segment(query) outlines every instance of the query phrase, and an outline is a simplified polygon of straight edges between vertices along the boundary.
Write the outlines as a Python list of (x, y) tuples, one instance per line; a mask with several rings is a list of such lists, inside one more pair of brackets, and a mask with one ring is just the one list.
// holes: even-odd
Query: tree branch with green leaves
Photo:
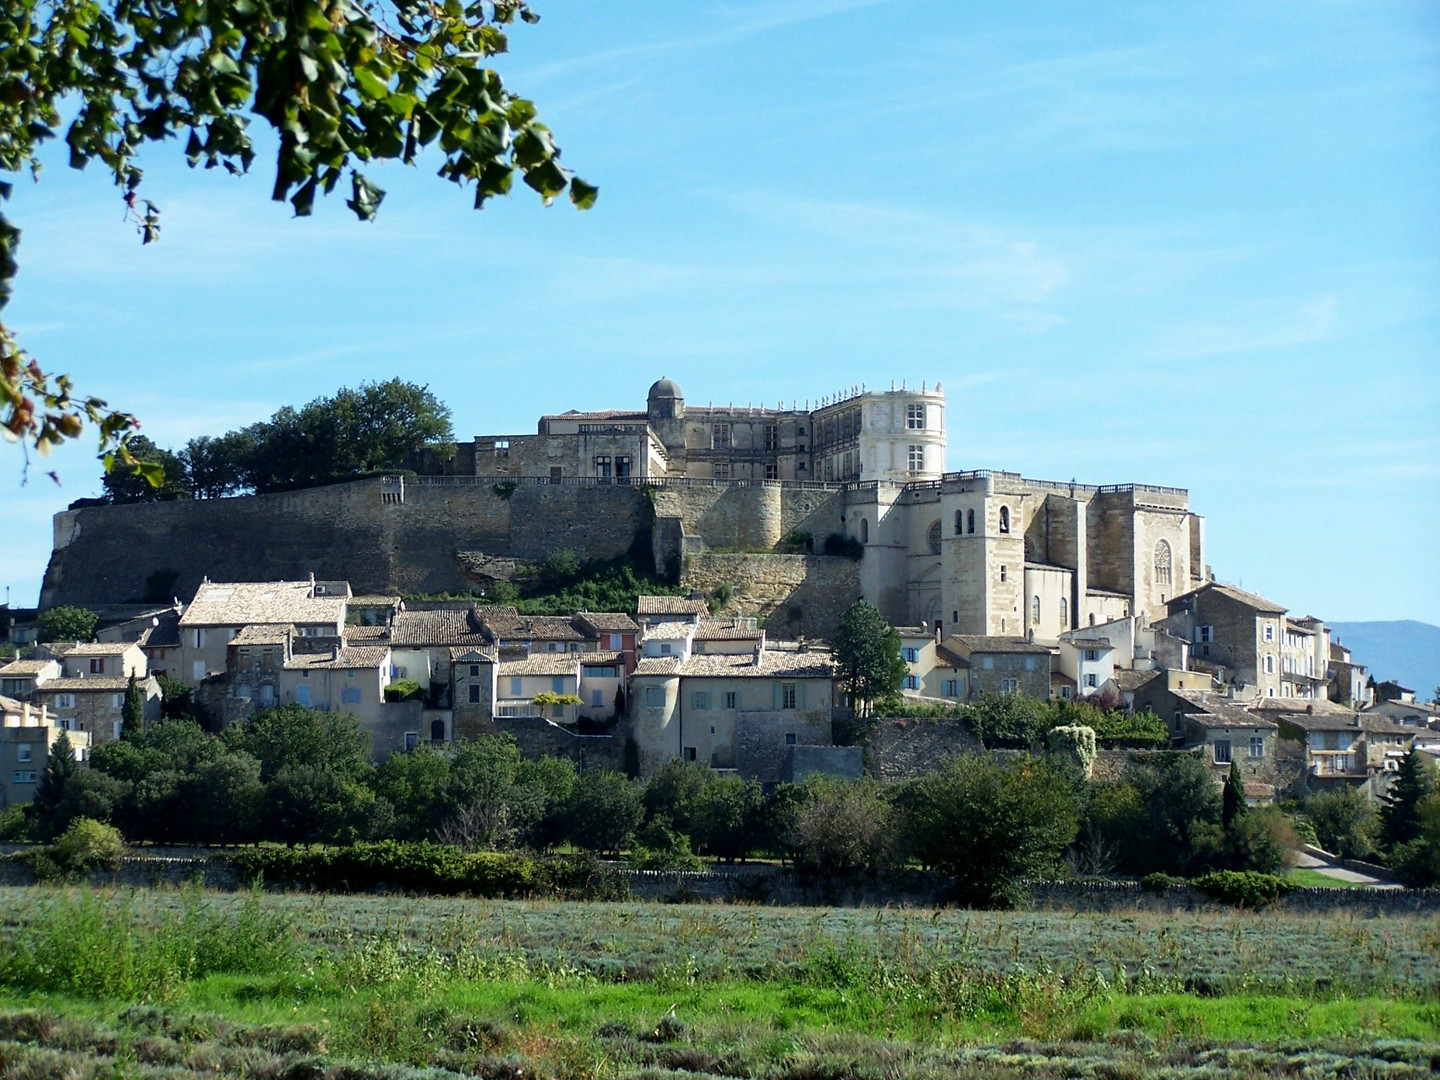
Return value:
[[(76, 170), (98, 161), (112, 178), (143, 244), (160, 239), (160, 208), (137, 195), (144, 175), (137, 158), (146, 143), (183, 138), (188, 164), (245, 174), (255, 158), (249, 117), (264, 119), (280, 136), (272, 196), (304, 217), (349, 174), (348, 207), (362, 220), (374, 219), (385, 193), (360, 170), (366, 163), (398, 160), (413, 165), (427, 148), (439, 148), (439, 176), (475, 190), (474, 206), (509, 192), (517, 174), (548, 205), (563, 194), (580, 210), (593, 206), (598, 190), (560, 165), (560, 150), (529, 100), (512, 94), (486, 60), (507, 51), (509, 25), (539, 18), (522, 0), (64, 0), (10, 0), (0, 8), (0, 172), (40, 174), (42, 145), (62, 138)], [(135, 417), (77, 391), (68, 375), (47, 373), (0, 321), (0, 431), (42, 455), (93, 426), (107, 471), (118, 464), (157, 484), (163, 479), (131, 453), (127, 442), (139, 425)], [(17, 268), (18, 228), (0, 213), (0, 311), (8, 302)], [(10, 199), (14, 186), (0, 182), (0, 204)]]

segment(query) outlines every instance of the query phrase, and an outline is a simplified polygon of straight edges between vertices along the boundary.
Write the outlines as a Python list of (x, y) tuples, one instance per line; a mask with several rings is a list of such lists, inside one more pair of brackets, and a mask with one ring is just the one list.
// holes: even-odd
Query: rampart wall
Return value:
[(492, 478), (453, 477), (406, 481), (403, 502), (382, 498), (382, 480), (374, 478), (292, 492), (222, 499), (82, 507), (55, 515), (55, 545), (42, 591), (41, 606), (69, 603), (96, 605), (146, 601), (147, 579), (158, 571), (175, 578), (165, 594), (189, 598), (206, 575), (212, 580), (348, 579), (357, 592), (430, 593), (473, 589), (460, 553), (538, 560), (567, 547), (584, 559), (610, 559), (630, 552), (644, 529), (649, 531), (658, 570), (677, 567), (683, 538), (694, 537), (702, 548), (770, 548), (796, 528), (821, 538), (840, 529), (845, 497), (841, 491), (770, 485), (685, 485), (656, 489), (625, 485), (498, 483)]

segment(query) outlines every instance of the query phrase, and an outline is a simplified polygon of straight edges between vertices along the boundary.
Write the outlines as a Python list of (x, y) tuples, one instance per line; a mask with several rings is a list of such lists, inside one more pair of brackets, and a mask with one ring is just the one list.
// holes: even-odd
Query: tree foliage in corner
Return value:
[[(272, 196), (304, 216), (349, 173), (349, 208), (362, 220), (373, 219), (385, 194), (357, 168), (365, 162), (399, 160), (412, 165), (425, 147), (439, 146), (440, 176), (462, 186), (474, 184), (477, 209), (491, 196), (508, 193), (517, 174), (548, 204), (565, 192), (581, 210), (593, 205), (598, 190), (559, 165), (560, 150), (530, 101), (512, 94), (484, 61), (507, 50), (506, 26), (539, 20), (524, 0), (207, 0), (9, 0), (0, 7), (0, 172), (39, 174), (41, 145), (62, 136), (74, 169), (98, 160), (113, 179), (144, 244), (160, 238), (160, 210), (137, 195), (143, 176), (136, 159), (145, 143), (183, 138), (188, 163), (246, 173), (255, 156), (247, 112), (267, 122), (280, 135)], [(94, 423), (107, 467), (141, 465), (125, 445), (137, 422), (99, 399), (78, 394), (68, 376), (44, 372), (0, 322), (0, 430), (43, 454)], [(0, 214), (0, 310), (8, 301), (15, 272), (19, 230)], [(0, 202), (9, 198), (12, 184), (0, 182)]]
[(834, 654), (845, 690), (862, 714), (871, 702), (894, 695), (900, 690), (907, 668), (902, 656), (899, 635), (885, 620), (877, 608), (862, 600), (854, 603), (842, 614), (834, 636)]

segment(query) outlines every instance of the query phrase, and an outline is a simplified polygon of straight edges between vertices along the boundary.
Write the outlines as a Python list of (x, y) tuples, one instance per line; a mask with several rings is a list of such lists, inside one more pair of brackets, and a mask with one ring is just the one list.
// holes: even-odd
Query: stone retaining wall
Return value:
[(707, 552), (687, 557), (681, 571), (681, 584), (708, 593), (723, 585), (731, 587), (732, 597), (724, 611), (757, 616), (770, 636), (790, 640), (802, 636), (830, 639), (842, 613), (861, 596), (860, 563), (845, 557), (765, 554), (728, 554)]

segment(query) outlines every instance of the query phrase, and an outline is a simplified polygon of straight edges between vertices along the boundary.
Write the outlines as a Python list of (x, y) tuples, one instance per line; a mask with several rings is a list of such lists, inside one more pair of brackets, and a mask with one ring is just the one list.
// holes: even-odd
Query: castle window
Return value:
[(594, 458), (595, 471), (597, 477), (607, 479), (611, 477), (612, 469), (612, 464), (610, 456), (606, 455), (601, 455)]
[(727, 480), (731, 478), (731, 464), (726, 460), (721, 462), (715, 462), (713, 466), (713, 477), (716, 479)]
[(1166, 540), (1162, 539), (1157, 544), (1154, 555), (1155, 582), (1159, 585), (1170, 585), (1172, 581), (1172, 554), (1170, 546)]
[(778, 477), (778, 468), (775, 463), (770, 462), (765, 464), (764, 468), (766, 480), (776, 480)]
[(717, 449), (722, 448), (729, 448), (731, 445), (731, 427), (729, 423), (715, 423), (712, 435), (712, 447)]
[(1069, 623), (1068, 612), (1068, 603), (1067, 599), (1062, 597), (1059, 602), (1060, 621), (1062, 628), (1068, 628)]
[(1041, 621), (1041, 601), (1040, 596), (1036, 595), (1032, 597), (1031, 612), (1031, 618), (1032, 624), (1038, 626)]
[(962, 535), (964, 531), (963, 527), (964, 523), (963, 511), (956, 510), (954, 520), (954, 531), (955, 535)]
[(923, 445), (910, 444), (908, 448), (908, 470), (911, 472), (921, 472), (924, 468), (924, 449)]
[(1006, 582), (1008, 577), (1008, 570), (1006, 564), (1001, 564), (999, 568), (999, 580), (1002, 582)]
[(1001, 506), (999, 512), (999, 532), (1008, 534), (1010, 531), (1010, 515), (1008, 507)]
[(630, 456), (626, 455), (620, 455), (615, 458), (615, 474), (617, 478), (624, 479), (629, 478), (632, 473), (632, 460)]
[(966, 511), (967, 533), (973, 535), (975, 532), (975, 514), (973, 509)]
[(925, 406), (922, 404), (911, 404), (907, 406), (907, 429), (925, 429)]
[(773, 451), (779, 449), (779, 428), (778, 424), (766, 424), (764, 431), (764, 444), (766, 450)]
[(862, 544), (869, 542), (869, 532), (868, 519), (861, 518), (860, 527), (860, 539)]
[(939, 555), (941, 551), (942, 529), (940, 521), (934, 521), (929, 529), (927, 536), (928, 547), (931, 554), (935, 555)]

